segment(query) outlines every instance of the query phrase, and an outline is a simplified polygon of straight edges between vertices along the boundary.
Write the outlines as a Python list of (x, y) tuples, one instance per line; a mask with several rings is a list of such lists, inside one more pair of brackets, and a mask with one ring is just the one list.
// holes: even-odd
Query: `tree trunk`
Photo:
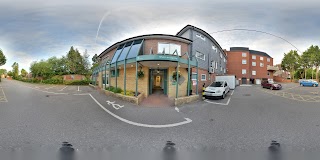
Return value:
[(319, 66), (316, 66), (316, 81), (319, 82), (319, 75), (318, 74), (319, 70)]
[(307, 74), (307, 68), (305, 68), (304, 71), (305, 75), (305, 79), (308, 79), (306, 78)]
[(313, 78), (313, 67), (312, 69), (312, 80)]

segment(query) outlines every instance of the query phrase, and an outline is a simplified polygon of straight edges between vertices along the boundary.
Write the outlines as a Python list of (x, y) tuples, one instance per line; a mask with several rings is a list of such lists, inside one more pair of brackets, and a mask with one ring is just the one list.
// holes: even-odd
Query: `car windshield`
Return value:
[(267, 82), (270, 84), (274, 84), (274, 81), (271, 80)]
[(218, 82), (214, 82), (209, 86), (212, 87), (223, 87), (223, 82), (217, 81)]

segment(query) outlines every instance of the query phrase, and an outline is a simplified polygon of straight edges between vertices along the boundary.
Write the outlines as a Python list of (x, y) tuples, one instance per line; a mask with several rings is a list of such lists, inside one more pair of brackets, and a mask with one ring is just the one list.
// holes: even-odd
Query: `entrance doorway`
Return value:
[(154, 94), (158, 94), (158, 95), (162, 94), (167, 95), (167, 69), (150, 69), (149, 72), (149, 95)]
[(242, 84), (247, 84), (247, 78), (244, 78), (243, 76), (242, 80)]

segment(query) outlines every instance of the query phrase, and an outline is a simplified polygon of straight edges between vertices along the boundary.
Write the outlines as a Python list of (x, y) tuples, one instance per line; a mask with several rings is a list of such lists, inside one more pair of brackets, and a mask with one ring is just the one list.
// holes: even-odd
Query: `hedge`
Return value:
[(64, 84), (69, 85), (89, 85), (90, 81), (91, 80), (73, 80), (71, 81), (65, 81)]

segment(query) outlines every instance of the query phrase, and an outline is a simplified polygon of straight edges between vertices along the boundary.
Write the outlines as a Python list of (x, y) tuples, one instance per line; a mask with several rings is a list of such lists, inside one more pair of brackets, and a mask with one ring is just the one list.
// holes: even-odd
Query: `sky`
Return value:
[(292, 0), (251, 0), (247, 1), (241, 0), (226, 0), (222, 1), (210, 0), (141, 0), (137, 1), (129, 0), (119, 0), (115, 1), (107, 0), (56, 0), (52, 1), (42, 0), (0, 0), (0, 47), (7, 58), (7, 64), (0, 67), (9, 70), (14, 62), (18, 62), (20, 67), (29, 70), (30, 63), (54, 56), (60, 57), (67, 54), (71, 46), (77, 47), (82, 54), (86, 49), (91, 58), (95, 54), (99, 54), (109, 46), (124, 39), (145, 34), (175, 34), (186, 25), (190, 24), (205, 30), (215, 38), (222, 48), (229, 50), (230, 47), (248, 47), (254, 50), (264, 51), (274, 58), (274, 64), (280, 63), (284, 53), (295, 49), (292, 45), (279, 38), (262, 33), (245, 31), (220, 31), (234, 29), (246, 29), (264, 31), (283, 38), (290, 42), (302, 52), (306, 50), (310, 45), (320, 45), (320, 3), (315, 0), (296, 1)]

